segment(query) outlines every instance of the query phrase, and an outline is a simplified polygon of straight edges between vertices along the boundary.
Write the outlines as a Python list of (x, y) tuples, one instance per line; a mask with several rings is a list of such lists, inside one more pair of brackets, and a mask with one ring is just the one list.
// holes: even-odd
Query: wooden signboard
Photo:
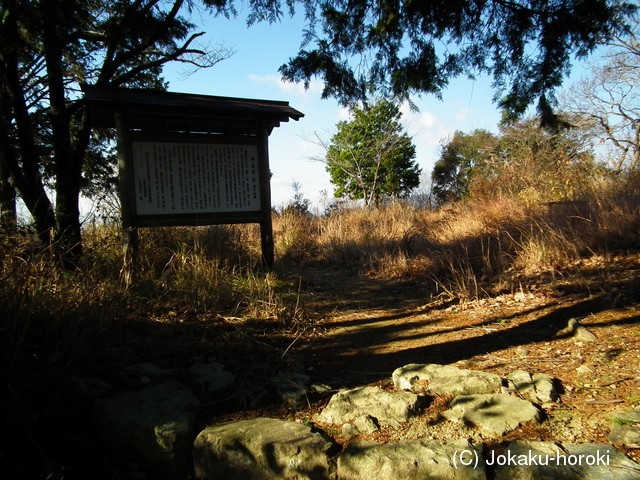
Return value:
[(162, 215), (167, 213), (183, 215), (188, 214), (196, 215), (205, 213), (240, 212), (255, 212), (261, 210), (258, 156), (258, 149), (256, 145), (244, 145), (151, 141), (132, 141), (133, 180), (135, 192), (135, 210), (139, 216)]
[(118, 143), (119, 174), (126, 263), (134, 271), (137, 248), (137, 228), (144, 227), (183, 225), (206, 225), (230, 223), (259, 223), (261, 228), (262, 251), (264, 264), (270, 268), (274, 259), (272, 229), (268, 137), (272, 129), (290, 118), (297, 120), (304, 115), (281, 102), (205, 96), (152, 91), (85, 87), (83, 92), (95, 127), (116, 127)]

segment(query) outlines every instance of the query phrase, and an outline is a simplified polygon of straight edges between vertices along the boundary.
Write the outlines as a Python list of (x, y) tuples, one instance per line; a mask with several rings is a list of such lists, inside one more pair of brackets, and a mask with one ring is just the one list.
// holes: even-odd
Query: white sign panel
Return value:
[(258, 147), (254, 145), (231, 145), (187, 143), (132, 141), (136, 206), (138, 215), (181, 214), (231, 212), (247, 212), (260, 210), (260, 192), (258, 166)]

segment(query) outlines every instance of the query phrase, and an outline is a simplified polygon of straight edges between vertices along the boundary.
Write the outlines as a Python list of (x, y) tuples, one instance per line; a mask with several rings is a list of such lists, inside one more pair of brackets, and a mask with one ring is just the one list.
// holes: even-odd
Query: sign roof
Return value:
[(151, 129), (155, 131), (204, 133), (255, 134), (257, 129), (264, 125), (271, 130), (290, 119), (299, 120), (304, 114), (289, 106), (288, 102), (267, 100), (212, 96), (139, 89), (110, 88), (83, 86), (84, 97), (88, 104), (94, 127), (115, 128), (115, 114), (119, 111), (127, 112), (130, 129)]

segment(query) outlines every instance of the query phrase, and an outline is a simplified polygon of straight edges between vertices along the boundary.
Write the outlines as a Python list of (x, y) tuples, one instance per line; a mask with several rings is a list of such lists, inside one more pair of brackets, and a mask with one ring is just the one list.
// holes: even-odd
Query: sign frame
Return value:
[[(201, 226), (223, 224), (256, 223), (260, 225), (263, 264), (271, 269), (274, 262), (274, 246), (272, 224), (268, 138), (273, 128), (290, 119), (298, 120), (305, 115), (290, 107), (287, 102), (218, 97), (145, 90), (83, 86), (85, 97), (94, 127), (116, 128), (120, 196), (122, 209), (123, 247), (125, 258), (123, 273), (125, 284), (135, 282), (138, 247), (138, 229), (144, 227), (175, 226)], [(153, 211), (139, 212), (136, 196), (134, 141), (161, 144), (208, 145), (213, 149), (217, 146), (256, 148), (257, 160), (258, 203), (247, 200), (251, 205), (248, 209), (214, 207), (179, 213), (164, 211), (159, 207)]]

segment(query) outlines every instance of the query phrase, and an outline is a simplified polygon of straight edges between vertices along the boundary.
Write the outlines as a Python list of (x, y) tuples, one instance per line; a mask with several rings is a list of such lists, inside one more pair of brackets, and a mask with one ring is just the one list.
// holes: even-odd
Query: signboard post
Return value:
[(283, 102), (215, 97), (140, 90), (108, 89), (85, 87), (85, 95), (95, 127), (116, 127), (117, 139), (125, 266), (122, 273), (126, 284), (135, 282), (138, 243), (137, 228), (178, 225), (206, 225), (232, 223), (256, 223), (260, 225), (263, 262), (270, 269), (274, 260), (274, 246), (271, 221), (271, 204), (268, 138), (272, 129), (290, 118), (297, 120), (304, 115)]

